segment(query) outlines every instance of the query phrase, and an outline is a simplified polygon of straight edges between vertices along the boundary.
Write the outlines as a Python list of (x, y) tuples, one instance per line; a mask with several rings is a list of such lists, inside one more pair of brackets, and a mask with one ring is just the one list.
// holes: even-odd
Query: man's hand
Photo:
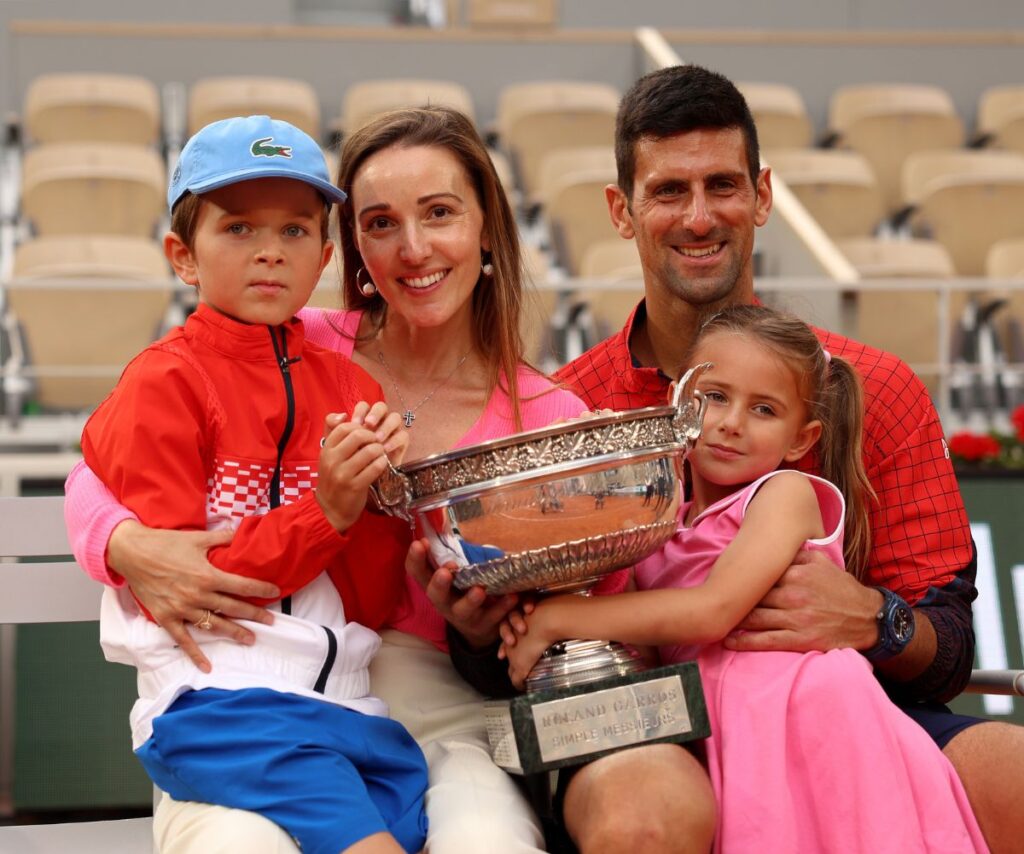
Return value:
[[(255, 643), (254, 633), (233, 621), (241, 619), (270, 624), (274, 618), (268, 610), (244, 601), (238, 597), (276, 599), (281, 593), (272, 583), (227, 573), (213, 566), (207, 559), (208, 549), (229, 543), (233, 535), (230, 531), (202, 532), (172, 531), (148, 528), (132, 520), (126, 520), (115, 528), (108, 543), (107, 560), (110, 567), (124, 578), (133, 593), (163, 629), (169, 634), (201, 671), (210, 672), (211, 666), (190, 632), (203, 631), (232, 639), (243, 644)], [(211, 629), (194, 629), (194, 624), (203, 620), (208, 611)]]
[(451, 563), (432, 571), (427, 558), (428, 541), (416, 540), (411, 544), (406, 561), (406, 570), (425, 591), (429, 600), (443, 617), (458, 631), (472, 648), (481, 649), (498, 639), (498, 626), (517, 602), (517, 598), (513, 593), (498, 597), (489, 597), (482, 587), (476, 586), (462, 594), (453, 587), (455, 566)]
[(849, 647), (862, 651), (869, 649), (878, 641), (877, 613), (883, 600), (878, 590), (861, 585), (853, 576), (836, 566), (821, 551), (800, 551), (778, 582), (725, 640), (728, 649), (752, 651), (780, 650), (795, 651), (825, 650)]

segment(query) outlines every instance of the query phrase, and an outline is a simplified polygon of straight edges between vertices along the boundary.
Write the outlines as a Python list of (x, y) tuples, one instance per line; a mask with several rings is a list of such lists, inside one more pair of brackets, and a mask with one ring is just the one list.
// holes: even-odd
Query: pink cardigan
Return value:
[[(106, 547), (114, 528), (122, 521), (136, 518), (134, 514), (119, 504), (93, 472), (80, 462), (70, 473), (65, 484), (65, 518), (73, 553), (89, 576), (105, 584), (118, 587), (125, 581), (106, 565)], [(560, 418), (574, 418), (586, 409), (586, 405), (570, 391), (553, 386), (550, 381), (526, 366), (520, 366), (518, 376), (521, 400), (521, 414), (524, 431), (545, 426)], [(305, 308), (298, 313), (304, 323), (307, 341), (351, 357), (362, 312)], [(406, 577), (408, 598), (389, 622), (391, 627), (423, 638), (446, 650), (444, 620), (430, 603), (421, 587), (412, 578)], [(470, 445), (507, 435), (515, 431), (510, 398), (501, 388), (496, 388), (478, 420), (458, 442), (455, 447)]]

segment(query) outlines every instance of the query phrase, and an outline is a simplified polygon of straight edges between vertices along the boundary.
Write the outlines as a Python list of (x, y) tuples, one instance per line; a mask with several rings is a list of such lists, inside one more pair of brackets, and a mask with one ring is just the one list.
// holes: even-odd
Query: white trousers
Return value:
[[(416, 636), (390, 630), (382, 632), (383, 644), (370, 666), (371, 692), (389, 704), (392, 717), (407, 728), (423, 749), (429, 768), (429, 786), (425, 797), (429, 828), (425, 851), (430, 854), (523, 854), (545, 850), (539, 822), (512, 779), (491, 761), (482, 709), (483, 697), (457, 676), (447, 655)], [(261, 815), (204, 804), (177, 801), (163, 795), (154, 819), (154, 837), (160, 854), (299, 854), (295, 845), (285, 832)]]

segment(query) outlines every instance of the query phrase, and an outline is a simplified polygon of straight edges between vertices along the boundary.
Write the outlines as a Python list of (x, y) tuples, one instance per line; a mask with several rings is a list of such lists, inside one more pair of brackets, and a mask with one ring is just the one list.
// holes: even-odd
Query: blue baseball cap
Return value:
[(286, 122), (261, 115), (220, 120), (204, 127), (188, 140), (181, 153), (168, 188), (168, 206), (171, 211), (187, 190), (199, 194), (247, 180), (271, 177), (289, 178), (305, 182), (318, 190), (328, 203), (344, 203), (347, 195), (331, 182), (323, 153), (317, 143), (306, 133)]

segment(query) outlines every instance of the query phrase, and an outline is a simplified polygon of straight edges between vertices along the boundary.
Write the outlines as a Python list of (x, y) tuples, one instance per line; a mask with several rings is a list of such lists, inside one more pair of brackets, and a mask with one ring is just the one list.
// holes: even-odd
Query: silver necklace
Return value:
[(415, 419), (415, 412), (430, 400), (443, 386), (447, 384), (467, 359), (470, 354), (469, 350), (461, 357), (451, 372), (414, 406), (410, 407), (406, 402), (400, 390), (396, 379), (386, 361), (382, 350), (378, 349), (377, 358), (387, 374), (393, 388), (404, 410), (403, 415), (404, 424), (408, 429), (412, 426)]

